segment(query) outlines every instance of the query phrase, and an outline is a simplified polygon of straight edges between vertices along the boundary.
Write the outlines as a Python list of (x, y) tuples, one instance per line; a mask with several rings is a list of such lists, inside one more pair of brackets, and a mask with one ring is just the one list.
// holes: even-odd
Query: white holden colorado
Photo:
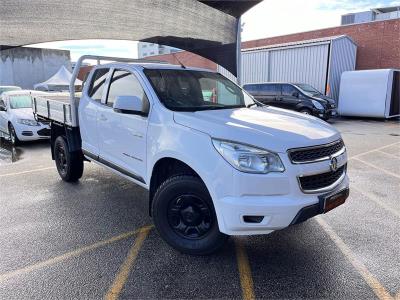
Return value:
[(76, 181), (82, 176), (85, 160), (97, 163), (149, 190), (149, 208), (156, 228), (163, 239), (173, 247), (182, 252), (201, 255), (210, 253), (218, 249), (229, 235), (266, 234), (306, 220), (318, 214), (324, 213), (344, 203), (349, 194), (349, 182), (346, 171), (347, 159), (346, 149), (339, 132), (327, 123), (314, 117), (282, 109), (261, 105), (240, 87), (221, 75), (211, 71), (164, 64), (137, 62), (131, 63), (123, 62), (98, 65), (89, 73), (80, 99), (75, 98), (73, 89), (70, 104), (57, 103), (51, 100), (37, 98), (34, 102), (34, 110), (37, 117), (51, 122), (52, 154), (61, 178), (66, 181)]

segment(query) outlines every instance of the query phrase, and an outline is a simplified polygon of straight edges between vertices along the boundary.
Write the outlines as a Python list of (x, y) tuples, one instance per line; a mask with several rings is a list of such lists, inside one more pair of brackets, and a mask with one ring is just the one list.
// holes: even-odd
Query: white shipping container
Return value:
[(386, 69), (380, 69), (378, 70), (369, 70), (346, 72), (342, 74), (338, 109), (340, 115), (345, 116), (374, 117), (379, 118), (388, 118), (400, 116), (400, 70)]

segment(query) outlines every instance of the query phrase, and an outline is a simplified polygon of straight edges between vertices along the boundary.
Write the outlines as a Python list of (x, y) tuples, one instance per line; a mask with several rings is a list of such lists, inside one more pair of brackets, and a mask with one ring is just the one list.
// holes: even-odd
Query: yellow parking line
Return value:
[(119, 295), (121, 292), (128, 278), (130, 272), (133, 266), (138, 255), (139, 251), (143, 244), (143, 243), (152, 227), (153, 226), (148, 226), (141, 229), (140, 230), (138, 235), (136, 239), (125, 260), (121, 266), (118, 273), (115, 278), (113, 283), (109, 289), (105, 297), (106, 300), (111, 300), (118, 299)]
[(396, 143), (389, 144), (375, 149), (358, 154), (351, 157), (348, 159), (354, 159), (367, 154), (375, 152), (379, 150), (381, 150), (395, 145), (400, 144), (400, 142), (396, 142)]
[(244, 245), (242, 239), (235, 239), (237, 261), (240, 277), (241, 286), (242, 290), (242, 295), (244, 300), (250, 300), (255, 299), (254, 288), (250, 265), (248, 259), (247, 253)]
[(54, 165), (53, 167), (49, 167), (36, 169), (25, 171), (18, 172), (5, 174), (0, 174), (0, 177), (14, 176), (19, 175), (30, 173), (43, 171), (53, 169), (55, 169)]
[(380, 300), (394, 300), (394, 299), (378, 280), (369, 271), (364, 264), (357, 259), (350, 249), (344, 242), (326, 222), (322, 218), (318, 216), (316, 220), (322, 228), (328, 235), (330, 238), (336, 245), (339, 249), (350, 262), (353, 266), (359, 273), (374, 292)]
[(351, 189), (353, 189), (374, 202), (378, 205), (390, 212), (396, 216), (400, 218), (400, 212), (392, 208), (384, 203), (377, 197), (371, 193), (364, 191), (360, 190), (360, 189), (355, 187), (354, 185), (355, 184), (351, 185)]
[(368, 162), (366, 162), (358, 158), (352, 158), (368, 166), (378, 170), (394, 177), (399, 178), (400, 178), (400, 175), (397, 174), (386, 170), (382, 168), (376, 166)]
[(76, 257), (84, 253), (109, 244), (128, 238), (136, 234), (138, 230), (132, 231), (113, 237), (109, 239), (98, 242), (63, 254), (59, 256), (54, 257), (50, 259), (33, 264), (17, 270), (7, 272), (0, 275), (0, 282), (7, 280), (20, 275), (24, 275), (40, 269), (49, 266), (62, 262), (68, 259)]

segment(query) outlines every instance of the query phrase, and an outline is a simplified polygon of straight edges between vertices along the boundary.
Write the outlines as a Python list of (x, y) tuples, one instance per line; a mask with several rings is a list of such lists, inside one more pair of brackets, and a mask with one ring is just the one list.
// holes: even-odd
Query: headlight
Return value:
[(225, 160), (235, 168), (240, 171), (248, 173), (260, 173), (265, 174), (271, 172), (283, 172), (285, 169), (282, 162), (277, 154), (266, 150), (253, 147), (237, 143), (225, 141), (224, 140), (212, 139), (213, 145)]
[(39, 126), (39, 123), (37, 121), (28, 119), (18, 119), (17, 122), (24, 125), (33, 126)]
[(319, 102), (315, 100), (311, 100), (315, 108), (322, 110), (324, 109), (323, 105)]

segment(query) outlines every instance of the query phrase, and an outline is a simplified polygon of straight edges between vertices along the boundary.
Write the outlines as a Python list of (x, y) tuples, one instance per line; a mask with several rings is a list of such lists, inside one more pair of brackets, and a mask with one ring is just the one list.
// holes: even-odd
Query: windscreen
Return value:
[(245, 107), (254, 104), (253, 99), (238, 86), (220, 74), (204, 71), (160, 69), (148, 69), (144, 71), (162, 103), (168, 108), (177, 111), (195, 111), (200, 110), (223, 109)]
[(320, 92), (310, 85), (306, 84), (296, 84), (296, 86), (300, 88), (303, 92), (314, 95), (317, 94), (321, 94), (321, 92)]
[(32, 101), (31, 96), (25, 95), (21, 95), (19, 96), (14, 96), (10, 97), (10, 105), (11, 109), (32, 108)]

